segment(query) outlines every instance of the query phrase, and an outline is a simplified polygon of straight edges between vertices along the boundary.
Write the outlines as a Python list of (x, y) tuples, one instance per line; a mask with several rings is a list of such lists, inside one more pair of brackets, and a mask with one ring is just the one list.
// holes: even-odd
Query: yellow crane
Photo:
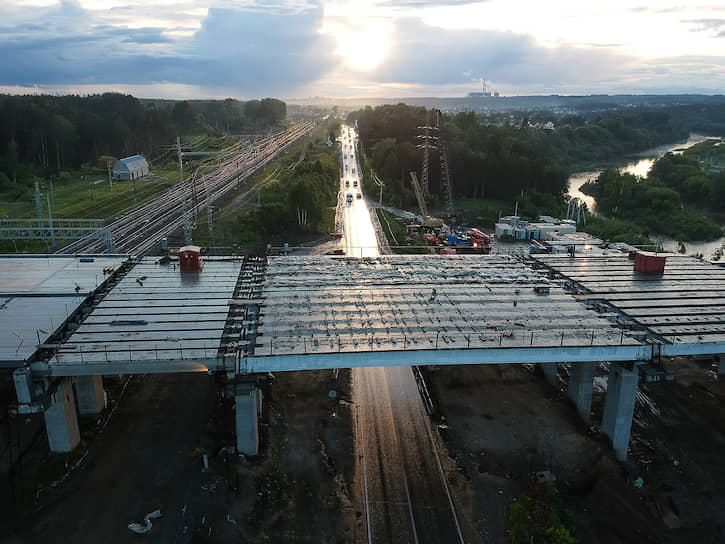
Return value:
[(417, 173), (414, 171), (410, 172), (411, 181), (418, 203), (423, 221), (423, 225), (427, 227), (441, 227), (443, 224), (443, 220), (438, 218), (430, 217), (428, 214), (427, 207), (423, 195), (422, 190), (417, 177)]

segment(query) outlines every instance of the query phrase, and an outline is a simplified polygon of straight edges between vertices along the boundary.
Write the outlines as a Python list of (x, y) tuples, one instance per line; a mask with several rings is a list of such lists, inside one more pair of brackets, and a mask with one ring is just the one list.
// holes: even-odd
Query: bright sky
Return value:
[(654, 8), (623, 0), (600, 2), (565, 0), (532, 1), (494, 0), (479, 2), (451, 0), (1, 0), (0, 17), (0, 92), (92, 92), (118, 90), (142, 96), (178, 97), (335, 96), (458, 96), (481, 88), (481, 81), (504, 94), (677, 93), (722, 93), (725, 88), (725, 2), (709, 0), (690, 2), (659, 0)]

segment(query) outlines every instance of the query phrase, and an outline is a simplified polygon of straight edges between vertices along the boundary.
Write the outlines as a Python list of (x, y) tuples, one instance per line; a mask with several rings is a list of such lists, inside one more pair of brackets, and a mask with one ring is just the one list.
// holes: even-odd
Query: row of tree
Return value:
[(312, 233), (329, 233), (334, 227), (334, 209), (337, 199), (339, 168), (337, 159), (323, 142), (308, 143), (305, 158), (302, 162), (291, 168), (292, 156), (278, 163), (280, 167), (277, 180), (261, 190), (261, 206), (248, 209), (235, 217), (231, 224), (230, 237), (243, 244), (268, 240), (281, 236), (287, 241), (300, 239), (301, 235)]
[[(641, 179), (627, 173), (622, 173), (615, 169), (603, 171), (596, 181), (585, 184), (581, 190), (596, 198), (598, 212), (605, 217), (626, 220), (645, 227), (649, 232), (683, 241), (697, 241), (714, 239), (722, 235), (722, 228), (711, 219), (685, 206), (681, 193), (677, 190), (662, 183), (660, 179), (651, 174), (647, 179)], [(717, 190), (725, 192), (725, 184)]]
[(92, 96), (18, 96), (0, 95), (0, 192), (10, 184), (30, 185), (36, 176), (58, 175), (61, 171), (80, 168), (82, 164), (93, 163), (101, 156), (126, 156), (138, 153), (150, 155), (163, 146), (172, 145), (175, 135), (205, 134), (214, 127), (230, 132), (259, 131), (282, 122), (286, 116), (285, 102), (270, 98), (245, 102), (229, 99), (221, 101), (179, 101), (141, 100), (128, 95), (106, 93)]
[[(428, 134), (437, 138), (437, 146), (444, 138), (448, 148), (448, 160), (455, 197), (511, 199), (530, 191), (563, 196), (567, 186), (567, 168), (559, 156), (548, 153), (540, 131), (524, 129), (510, 124), (490, 125), (472, 113), (460, 113), (452, 117), (444, 116), (439, 130), (431, 129)], [(424, 130), (419, 127), (436, 125), (436, 113), (422, 108), (398, 104), (366, 109), (349, 114), (349, 120), (357, 120), (365, 152), (377, 174), (385, 180), (387, 198), (395, 205), (414, 205), (413, 194), (410, 188), (409, 172), (416, 171), (420, 175), (424, 153), (420, 145)], [(431, 150), (429, 157), (429, 184), (431, 193), (438, 196), (442, 193), (440, 158), (438, 150)]]
[[(540, 213), (559, 213), (565, 203), (568, 173), (577, 169), (621, 159), (631, 153), (686, 137), (692, 129), (722, 126), (725, 132), (725, 107), (717, 104), (695, 108), (637, 109), (558, 115), (552, 112), (501, 113), (483, 116), (468, 112), (441, 116), (440, 130), (430, 130), (431, 135), (444, 137), (448, 145), (450, 169), (455, 199), (520, 200), (525, 215), (534, 216)], [(596, 187), (588, 189), (596, 198), (603, 217), (599, 225), (604, 234), (613, 235), (618, 227), (627, 230), (638, 240), (646, 239), (648, 231), (684, 240), (710, 239), (721, 234), (716, 222), (685, 207), (698, 206), (719, 213), (725, 200), (725, 173), (705, 173), (696, 157), (668, 155), (656, 163), (647, 184), (613, 170), (605, 172)], [(435, 125), (435, 111), (399, 104), (365, 109), (351, 113), (347, 121), (357, 120), (367, 162), (385, 182), (388, 203), (414, 208), (415, 202), (408, 175), (409, 171), (421, 172), (423, 157), (421, 146), (422, 127)], [(430, 190), (435, 195), (442, 194), (437, 152), (431, 152), (429, 164)], [(619, 221), (606, 222), (607, 218)]]

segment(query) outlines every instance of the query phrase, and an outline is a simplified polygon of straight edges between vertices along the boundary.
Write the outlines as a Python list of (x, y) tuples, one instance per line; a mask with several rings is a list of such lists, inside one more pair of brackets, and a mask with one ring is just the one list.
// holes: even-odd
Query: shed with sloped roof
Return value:
[(121, 159), (113, 166), (113, 178), (117, 180), (131, 180), (138, 179), (149, 174), (149, 169), (147, 161), (140, 155), (135, 155), (133, 156)]

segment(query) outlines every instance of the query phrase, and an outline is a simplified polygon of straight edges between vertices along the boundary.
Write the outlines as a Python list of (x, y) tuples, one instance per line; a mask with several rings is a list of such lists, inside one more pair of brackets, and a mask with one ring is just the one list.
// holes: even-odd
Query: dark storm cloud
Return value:
[(627, 62), (627, 57), (600, 48), (596, 49), (578, 48), (569, 46), (547, 47), (537, 44), (532, 37), (508, 32), (484, 30), (447, 30), (429, 27), (417, 19), (400, 20), (395, 32), (396, 40), (392, 48), (395, 52), (376, 72), (377, 79), (384, 82), (428, 84), (432, 85), (469, 83), (483, 77), (499, 84), (556, 86), (603, 79)]
[(222, 9), (210, 9), (201, 29), (192, 37), (175, 41), (163, 35), (160, 28), (133, 29), (93, 25), (92, 13), (80, 9), (76, 3), (66, 1), (58, 10), (49, 13), (47, 19), (57, 23), (52, 35), (45, 29), (26, 24), (7, 28), (0, 36), (0, 56), (4, 59), (0, 77), (0, 85), (148, 84), (162, 82), (197, 85), (207, 87), (238, 89), (240, 94), (277, 93), (315, 81), (331, 66), (333, 45), (318, 33), (322, 15), (321, 10), (292, 13), (268, 13)]

